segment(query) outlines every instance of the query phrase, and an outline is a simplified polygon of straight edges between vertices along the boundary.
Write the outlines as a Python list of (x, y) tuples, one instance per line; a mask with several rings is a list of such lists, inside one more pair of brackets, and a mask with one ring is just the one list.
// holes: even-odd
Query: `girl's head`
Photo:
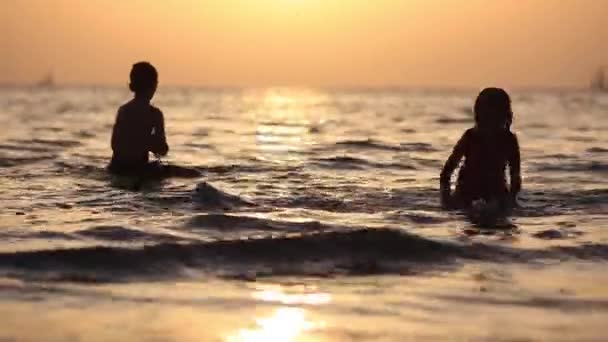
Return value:
[(498, 129), (510, 129), (513, 118), (513, 114), (511, 106), (511, 101), (509, 96), (505, 90), (498, 88), (485, 88), (477, 97), (474, 108), (475, 120), (476, 126), (480, 128), (493, 130)]

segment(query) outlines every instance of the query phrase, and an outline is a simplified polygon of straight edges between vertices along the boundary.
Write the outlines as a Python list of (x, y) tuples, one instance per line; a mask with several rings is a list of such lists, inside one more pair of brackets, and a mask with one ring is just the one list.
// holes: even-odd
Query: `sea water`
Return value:
[(476, 227), (464, 214), (440, 209), (438, 188), (440, 168), (461, 134), (472, 125), (471, 109), (477, 90), (364, 89), (210, 89), (161, 87), (153, 102), (164, 112), (170, 155), (161, 162), (198, 168), (204, 175), (199, 179), (174, 179), (128, 188), (104, 172), (111, 154), (109, 142), (116, 109), (131, 97), (126, 89), (106, 87), (0, 88), (0, 341), (383, 341), (456, 340), (479, 341), (605, 341), (608, 305), (608, 96), (581, 90), (513, 90), (514, 126), (522, 148), (523, 190), (508, 227)]

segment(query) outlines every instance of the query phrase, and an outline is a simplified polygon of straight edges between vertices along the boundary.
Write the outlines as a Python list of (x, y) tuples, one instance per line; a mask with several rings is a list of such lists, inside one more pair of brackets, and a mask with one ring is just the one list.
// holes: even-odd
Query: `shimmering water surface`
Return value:
[(253, 89), (248, 91), (161, 87), (154, 103), (164, 111), (171, 153), (163, 162), (198, 167), (204, 174), (200, 179), (175, 179), (133, 187), (130, 181), (110, 178), (103, 170), (110, 156), (109, 139), (117, 106), (129, 99), (128, 91), (118, 88), (0, 89), (0, 315), (0, 340), (27, 340), (282, 341), (387, 341), (422, 340), (524, 341), (529, 340), (575, 341), (603, 341), (608, 317), (608, 128), (608, 96), (581, 91), (513, 91), (516, 130), (522, 147), (524, 189), (510, 229), (477, 229), (460, 213), (441, 211), (438, 199), (438, 174), (454, 143), (473, 120), (470, 109), (477, 91)]

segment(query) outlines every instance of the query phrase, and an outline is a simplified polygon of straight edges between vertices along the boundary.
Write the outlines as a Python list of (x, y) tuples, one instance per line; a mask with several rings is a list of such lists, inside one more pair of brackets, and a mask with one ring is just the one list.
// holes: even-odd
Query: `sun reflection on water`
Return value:
[(318, 125), (324, 120), (322, 113), (312, 109), (327, 99), (314, 91), (275, 89), (262, 94), (264, 100), (257, 104), (252, 111), (256, 125), (255, 135), (258, 158), (278, 162), (288, 162), (301, 161), (311, 146), (315, 144), (315, 138), (313, 132), (318, 129)]
[(305, 309), (290, 307), (281, 307), (275, 311), (272, 315), (265, 317), (255, 319), (255, 327), (250, 329), (242, 329), (232, 336), (228, 337), (227, 342), (240, 342), (283, 341), (287, 342), (301, 339), (303, 333), (321, 328), (325, 325), (324, 322), (316, 322), (307, 318)]
[(270, 341), (298, 341), (307, 340), (305, 333), (323, 329), (326, 325), (325, 321), (311, 319), (306, 309), (295, 307), (297, 305), (320, 305), (329, 304), (332, 299), (330, 294), (318, 292), (315, 288), (307, 288), (297, 287), (291, 291), (297, 293), (288, 293), (282, 285), (256, 285), (257, 290), (253, 292), (251, 296), (256, 300), (268, 303), (273, 303), (291, 306), (282, 306), (275, 310), (272, 314), (254, 319), (255, 325), (251, 328), (243, 328), (227, 338), (227, 342), (232, 342), (241, 341), (245, 342)]
[(260, 291), (253, 294), (253, 298), (256, 299), (268, 302), (274, 302), (281, 303), (287, 305), (305, 304), (312, 305), (317, 305), (328, 304), (331, 300), (331, 295), (324, 293), (293, 294), (288, 294), (280, 292), (268, 290)]

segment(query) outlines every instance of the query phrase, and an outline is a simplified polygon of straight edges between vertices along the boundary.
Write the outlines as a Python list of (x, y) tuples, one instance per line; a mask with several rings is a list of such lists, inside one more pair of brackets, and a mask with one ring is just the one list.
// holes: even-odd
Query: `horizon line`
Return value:
[[(464, 91), (479, 89), (484, 87), (497, 86), (496, 84), (489, 84), (484, 86), (464, 85), (451, 85), (429, 84), (425, 85), (405, 84), (343, 84), (327, 85), (285, 84), (252, 85), (242, 84), (200, 84), (178, 83), (170, 82), (166, 83), (159, 83), (159, 89), (165, 88), (182, 89), (180, 88), (197, 89), (223, 90), (264, 89), (308, 89), (331, 90), (425, 90)], [(41, 85), (36, 82), (14, 82), (0, 81), (0, 87), (5, 88), (37, 88), (41, 89), (86, 87), (89, 88), (116, 88), (123, 87), (128, 90), (128, 82), (121, 83), (109, 82), (57, 82), (51, 85)], [(527, 85), (497, 85), (500, 87), (513, 90), (592, 90), (590, 86), (572, 85), (560, 84), (556, 85), (536, 84), (531, 84)]]

